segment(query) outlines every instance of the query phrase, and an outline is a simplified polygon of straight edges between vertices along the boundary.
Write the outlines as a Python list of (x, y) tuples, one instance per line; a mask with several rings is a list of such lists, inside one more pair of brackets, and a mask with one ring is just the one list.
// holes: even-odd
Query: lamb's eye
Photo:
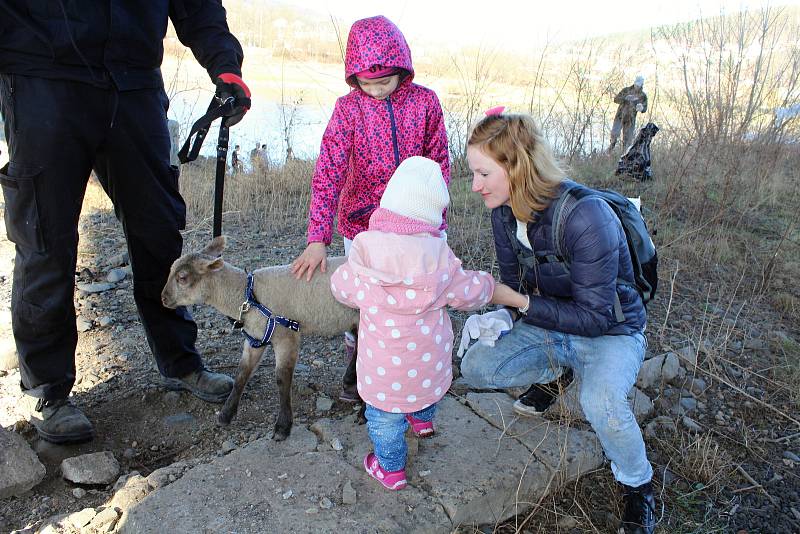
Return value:
[(176, 276), (176, 279), (179, 284), (184, 285), (188, 283), (189, 277), (188, 273), (184, 271), (179, 271)]

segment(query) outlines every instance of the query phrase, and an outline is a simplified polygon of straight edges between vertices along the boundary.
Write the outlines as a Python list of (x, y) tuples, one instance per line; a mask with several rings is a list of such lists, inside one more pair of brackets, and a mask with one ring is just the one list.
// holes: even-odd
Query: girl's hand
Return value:
[(307, 282), (311, 280), (316, 269), (319, 265), (321, 272), (325, 273), (327, 269), (327, 253), (325, 244), (321, 242), (313, 242), (308, 244), (304, 252), (296, 259), (291, 263), (291, 271), (298, 280), (305, 274)]
[(491, 303), (516, 308), (524, 307), (528, 301), (528, 297), (520, 293), (501, 283), (496, 283), (493, 295), (492, 294)]

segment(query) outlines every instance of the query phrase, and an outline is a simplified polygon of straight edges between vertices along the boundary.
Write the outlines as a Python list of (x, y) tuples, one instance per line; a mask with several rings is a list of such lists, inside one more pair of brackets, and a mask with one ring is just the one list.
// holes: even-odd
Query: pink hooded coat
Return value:
[(453, 345), (453, 328), (445, 306), (463, 310), (474, 310), (486, 305), (491, 299), (495, 282), (489, 274), (481, 271), (465, 271), (444, 239), (433, 236), (439, 233), (430, 225), (427, 232), (408, 235), (386, 231), (392, 228), (402, 231), (420, 231), (420, 224), (382, 208), (374, 213), (368, 231), (358, 234), (353, 241), (348, 260), (332, 274), (331, 289), (335, 298), (344, 304), (360, 310), (357, 370), (359, 393), (366, 403), (384, 411), (398, 413), (412, 413), (438, 402), (450, 387), (452, 376), (451, 362)]
[[(349, 240), (367, 229), (370, 216), (377, 209), (386, 184), (401, 161), (411, 156), (425, 156), (440, 164), (445, 181), (450, 183), (448, 147), (442, 109), (436, 94), (431, 90), (413, 83), (414, 72), (409, 48), (400, 30), (382, 15), (357, 21), (350, 30), (345, 59), (345, 79), (352, 89), (348, 94), (338, 99), (324, 135), (313, 178), (307, 242), (322, 242), (328, 245), (332, 238), (334, 217), (338, 212), (338, 231)], [(393, 93), (382, 101), (370, 97), (358, 87), (355, 75), (377, 64), (387, 67), (400, 67), (408, 73)]]

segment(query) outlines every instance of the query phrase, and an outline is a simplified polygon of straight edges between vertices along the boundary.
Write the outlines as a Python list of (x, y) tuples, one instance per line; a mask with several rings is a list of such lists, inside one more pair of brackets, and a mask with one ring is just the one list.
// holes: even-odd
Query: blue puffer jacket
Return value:
[[(618, 284), (617, 280), (633, 280), (633, 269), (624, 232), (618, 219), (611, 209), (601, 198), (589, 198), (579, 203), (565, 221), (563, 248), (572, 261), (568, 272), (563, 263), (552, 261), (535, 265), (524, 275), (524, 284), (520, 281), (524, 269), (520, 264), (510, 241), (508, 230), (515, 236), (517, 223), (510, 207), (502, 206), (492, 210), (492, 225), (501, 282), (524, 293), (534, 294), (537, 287), (541, 296), (532, 296), (530, 307), (524, 319), (528, 323), (550, 330), (589, 337), (605, 335), (627, 335), (642, 331), (646, 321), (646, 312), (640, 296), (633, 284)], [(556, 256), (551, 229), (555, 202), (551, 202), (547, 209), (527, 226), (527, 234), (536, 257)], [(613, 310), (615, 290), (618, 294), (625, 320), (617, 323)], [(575, 182), (565, 181), (560, 191)]]

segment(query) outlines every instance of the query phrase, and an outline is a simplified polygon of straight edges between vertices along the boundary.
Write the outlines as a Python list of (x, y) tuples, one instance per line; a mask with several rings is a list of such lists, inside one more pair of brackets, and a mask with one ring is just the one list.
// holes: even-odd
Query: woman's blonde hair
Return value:
[(559, 185), (565, 178), (565, 174), (553, 154), (540, 129), (532, 117), (528, 115), (503, 113), (484, 117), (475, 125), (468, 140), (468, 145), (477, 147), (504, 168), (509, 177), (511, 207), (516, 218), (524, 222), (531, 222), (535, 217), (537, 212), (542, 212), (558, 194)]

